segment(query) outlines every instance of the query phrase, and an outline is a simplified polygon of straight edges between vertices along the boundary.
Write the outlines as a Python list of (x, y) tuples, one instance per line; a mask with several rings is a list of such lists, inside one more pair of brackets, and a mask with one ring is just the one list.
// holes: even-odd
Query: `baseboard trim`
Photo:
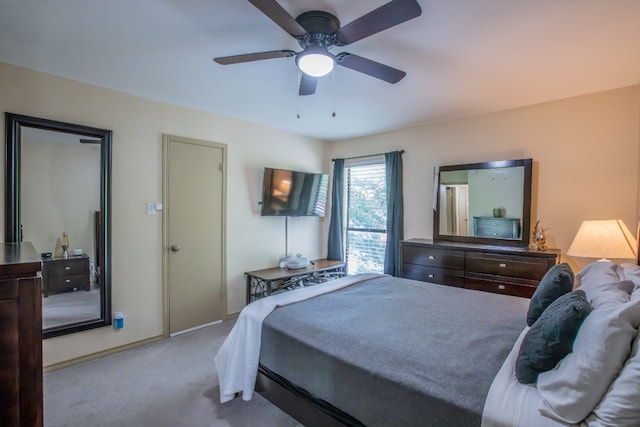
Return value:
[(169, 337), (174, 337), (187, 333), (200, 329), (217, 324), (219, 324), (223, 322), (222, 318), (221, 320), (216, 321), (194, 327), (180, 331), (170, 334)]
[(131, 349), (165, 339), (163, 335), (153, 337), (131, 343), (113, 348), (87, 355), (43, 367), (43, 371), (44, 373), (64, 368), (113, 354), (118, 353), (122, 351)]

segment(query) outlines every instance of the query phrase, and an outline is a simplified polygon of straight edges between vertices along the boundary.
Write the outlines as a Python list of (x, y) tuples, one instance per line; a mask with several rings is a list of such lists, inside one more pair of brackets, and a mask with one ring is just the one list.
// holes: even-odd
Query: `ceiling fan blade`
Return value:
[(304, 37), (307, 33), (303, 27), (284, 9), (274, 0), (249, 0), (249, 2), (259, 9), (263, 13), (293, 37), (298, 38)]
[(394, 84), (401, 80), (407, 74), (405, 72), (369, 59), (364, 58), (359, 56), (347, 53), (341, 53), (336, 56), (336, 63), (347, 68), (351, 69), (388, 82)]
[(340, 46), (349, 44), (367, 37), (414, 18), (420, 15), (422, 11), (416, 0), (393, 0), (386, 4), (340, 28), (335, 34), (336, 38), (336, 45)]
[(80, 140), (79, 138), (79, 142), (85, 144), (100, 144), (102, 140), (98, 139), (85, 139), (81, 138)]
[(299, 93), (300, 96), (310, 95), (315, 94), (317, 85), (319, 78), (310, 76), (303, 72), (300, 80)]
[(223, 57), (214, 58), (215, 62), (222, 65), (227, 65), (255, 61), (270, 59), (280, 58), (285, 57), (291, 57), (296, 55), (295, 51), (287, 50), (279, 50), (273, 51), (236, 55)]

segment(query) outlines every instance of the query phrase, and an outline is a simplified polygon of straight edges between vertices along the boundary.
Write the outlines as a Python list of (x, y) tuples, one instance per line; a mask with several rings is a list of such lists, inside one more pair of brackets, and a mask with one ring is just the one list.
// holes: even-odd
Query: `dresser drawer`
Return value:
[(403, 249), (403, 263), (415, 264), (425, 266), (444, 268), (458, 270), (464, 270), (465, 260), (465, 252), (457, 250), (444, 250), (433, 248), (409, 246), (405, 246)]
[(403, 277), (410, 279), (433, 283), (442, 284), (459, 287), (464, 287), (464, 271), (445, 269), (405, 263), (403, 266)]
[(48, 286), (50, 291), (58, 291), (74, 289), (75, 288), (80, 289), (89, 290), (90, 281), (88, 276), (67, 276), (65, 277), (57, 277), (49, 278), (48, 282)]
[(17, 299), (19, 292), (18, 286), (19, 288), (19, 283), (17, 279), (5, 279), (0, 282), (0, 300), (9, 299)]
[(483, 273), (514, 277), (540, 281), (549, 268), (547, 259), (524, 256), (475, 252), (467, 252), (466, 265), (466, 271), (474, 273)]
[(525, 279), (508, 278), (497, 276), (470, 275), (465, 276), (465, 288), (488, 292), (503, 294), (522, 297), (529, 298), (533, 295), (537, 287), (537, 282)]
[(71, 258), (67, 259), (59, 259), (43, 262), (43, 268), (45, 269), (45, 273), (49, 278), (55, 277), (73, 275), (79, 275), (88, 274), (89, 270), (89, 259), (85, 257), (76, 259)]

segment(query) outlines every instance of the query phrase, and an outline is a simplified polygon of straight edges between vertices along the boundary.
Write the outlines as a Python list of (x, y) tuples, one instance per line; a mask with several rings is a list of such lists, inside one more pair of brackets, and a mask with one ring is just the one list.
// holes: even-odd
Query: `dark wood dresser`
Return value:
[(560, 250), (535, 251), (520, 247), (507, 247), (466, 243), (436, 242), (426, 239), (409, 239), (401, 242), (401, 276), (405, 278), (478, 290), (530, 298), (543, 276), (551, 267), (559, 262)]
[(0, 425), (8, 427), (29, 426), (43, 426), (42, 352), (41, 272), (41, 259), (30, 243), (22, 243), (0, 243), (0, 403)]
[(72, 290), (82, 289), (86, 291), (90, 291), (90, 276), (89, 257), (86, 255), (70, 256), (67, 258), (59, 258), (43, 259), (42, 264), (42, 269), (43, 291), (44, 297), (48, 297), (50, 293), (54, 293)]

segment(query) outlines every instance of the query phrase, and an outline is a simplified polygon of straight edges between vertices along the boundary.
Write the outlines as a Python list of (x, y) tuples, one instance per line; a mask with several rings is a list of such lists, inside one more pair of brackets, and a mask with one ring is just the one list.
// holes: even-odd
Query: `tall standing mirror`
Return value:
[(434, 240), (507, 246), (528, 246), (530, 229), (532, 173), (532, 159), (513, 160), (443, 166), (438, 169), (436, 209), (434, 213)]
[(42, 256), (42, 295), (43, 339), (99, 327), (111, 325), (111, 301), (110, 188), (112, 131), (9, 113), (5, 113), (6, 128), (5, 163), (5, 242), (29, 241)]

